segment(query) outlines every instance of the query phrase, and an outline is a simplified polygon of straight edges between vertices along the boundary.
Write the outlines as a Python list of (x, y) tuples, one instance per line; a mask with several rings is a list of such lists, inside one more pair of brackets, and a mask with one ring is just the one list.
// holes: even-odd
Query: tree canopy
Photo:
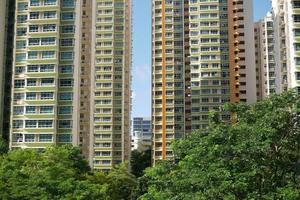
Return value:
[(178, 158), (178, 162), (172, 161), (163, 161), (155, 167), (147, 169), (145, 174), (140, 180), (144, 194), (140, 199), (158, 200), (209, 199), (213, 200), (224, 199), (300, 199), (300, 120), (299, 116), (300, 100), (299, 96), (290, 91), (280, 95), (275, 95), (261, 102), (251, 105), (242, 104), (225, 106), (226, 110), (235, 114), (237, 122), (233, 125), (218, 121), (216, 117), (211, 117), (210, 125), (208, 130), (195, 132), (186, 139), (177, 141), (173, 144), (173, 149)]
[(80, 149), (69, 146), (64, 146), (60, 147), (52, 147), (47, 149), (41, 153), (34, 150), (20, 150), (12, 151), (0, 157), (0, 193), (1, 199), (20, 199), (24, 200), (45, 199), (53, 200), (57, 199), (76, 200), (87, 199), (91, 200), (96, 199), (110, 200), (121, 199), (127, 200), (134, 199), (137, 187), (136, 180), (133, 175), (130, 174), (125, 166), (118, 166), (108, 173), (96, 171), (91, 172), (86, 162), (80, 153)]

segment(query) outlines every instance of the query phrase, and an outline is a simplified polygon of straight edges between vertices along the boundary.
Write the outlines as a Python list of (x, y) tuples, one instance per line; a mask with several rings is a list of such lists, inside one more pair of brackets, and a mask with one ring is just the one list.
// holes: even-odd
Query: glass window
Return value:
[(44, 25), (43, 26), (43, 32), (52, 32), (56, 31), (56, 25), (54, 24), (46, 24)]
[[(17, 23), (26, 23), (27, 21), (27, 15), (18, 15), (17, 18)], [(25, 27), (25, 29), (26, 29), (26, 28)]]
[(35, 135), (33, 134), (25, 134), (25, 142), (35, 142)]
[(23, 128), (24, 124), (23, 125), (23, 120), (13, 120), (13, 127), (14, 129), (18, 129)]
[(30, 12), (30, 19), (39, 19), (39, 12)]
[(35, 114), (36, 112), (36, 107), (34, 106), (26, 106), (26, 114)]
[(41, 86), (45, 86), (54, 85), (54, 79), (52, 78), (44, 78), (42, 79), (41, 80)]
[(25, 49), (26, 47), (26, 40), (21, 40), (23, 41), (17, 41), (16, 44), (16, 48), (19, 49)]
[(70, 93), (60, 93), (59, 96), (59, 100), (66, 101), (72, 100), (72, 93), (68, 92)]
[(42, 56), (42, 58), (47, 58), (45, 59), (50, 58), (55, 58), (55, 51), (43, 51)]
[(58, 137), (58, 142), (65, 143), (71, 143), (72, 141), (72, 135), (70, 134), (59, 134)]
[(65, 47), (66, 46), (73, 46), (74, 44), (73, 40), (74, 41), (72, 38), (68, 38), (66, 39), (61, 39), (60, 45)]
[(40, 134), (39, 137), (39, 142), (52, 142), (53, 140), (53, 136), (50, 134)]
[(36, 86), (37, 84), (37, 80), (35, 79), (27, 79), (27, 86)]
[(56, 41), (55, 43), (55, 38), (54, 37), (51, 37), (47, 38), (42, 38), (41, 40), (41, 44), (44, 45), (55, 45)]
[(39, 120), (38, 123), (38, 127), (41, 128), (52, 128), (53, 126), (53, 120)]
[(39, 30), (39, 26), (37, 25), (29, 25), (29, 32), (38, 32)]
[(59, 128), (64, 129), (72, 128), (72, 121), (70, 120), (60, 120), (59, 123)]
[(39, 70), (39, 69), (38, 65), (28, 65), (27, 68), (27, 72), (38, 72)]
[(40, 4), (39, 0), (30, 0), (30, 6), (39, 6)]
[(56, 1), (58, 0), (44, 0), (44, 5), (56, 5)]
[(61, 28), (61, 32), (64, 33), (74, 33), (75, 31), (75, 27), (73, 25), (69, 25), (67, 26), (62, 26)]
[(22, 3), (18, 3), (18, 11), (24, 11), (28, 9), (28, 3), (24, 2), (20, 2)]
[(27, 28), (17, 28), (17, 36), (26, 36), (27, 32)]
[(52, 92), (41, 92), (41, 100), (46, 100), (55, 98), (54, 97), (54, 93)]
[(13, 142), (23, 142), (23, 134), (21, 133), (14, 133), (12, 139)]
[(40, 68), (40, 72), (54, 72), (54, 65), (50, 64), (46, 65), (41, 65)]
[(15, 106), (13, 109), (13, 114), (16, 115), (23, 115), (24, 113), (24, 107), (22, 106)]
[(40, 45), (40, 38), (29, 38), (28, 43), (29, 46), (36, 46)]
[(65, 7), (74, 7), (75, 5), (75, 1), (73, 0), (63, 0), (62, 2), (62, 6)]
[(17, 53), (16, 56), (16, 62), (21, 62), (26, 60), (26, 54), (24, 53)]
[(36, 100), (37, 96), (35, 92), (27, 92), (26, 95), (26, 100)]
[(40, 113), (42, 114), (49, 113), (53, 113), (54, 109), (53, 106), (41, 106), (40, 109)]
[(59, 107), (59, 112), (58, 110), (59, 114), (65, 115), (68, 114), (70, 114), (72, 113), (72, 107), (70, 106), (61, 106), (63, 107)]
[(61, 60), (73, 60), (73, 52), (61, 52), (60, 57)]
[(25, 71), (25, 67), (23, 66), (17, 66), (15, 69), (15, 73), (16, 75), (23, 74)]
[(62, 13), (62, 20), (73, 20), (75, 17), (73, 12), (66, 12)]
[(58, 86), (63, 87), (72, 87), (73, 85), (73, 79), (60, 79), (60, 85)]
[(15, 80), (14, 83), (14, 87), (17, 88), (24, 88), (25, 84), (25, 80)]
[(45, 19), (56, 18), (56, 11), (48, 11), (44, 12), (44, 17)]
[(26, 120), (25, 123), (25, 128), (36, 128), (37, 126), (37, 120)]
[(38, 52), (36, 51), (29, 51), (28, 54), (28, 59), (37, 59), (38, 57)]
[(64, 66), (60, 66), (60, 73), (73, 73), (73, 66), (71, 65), (62, 65)]

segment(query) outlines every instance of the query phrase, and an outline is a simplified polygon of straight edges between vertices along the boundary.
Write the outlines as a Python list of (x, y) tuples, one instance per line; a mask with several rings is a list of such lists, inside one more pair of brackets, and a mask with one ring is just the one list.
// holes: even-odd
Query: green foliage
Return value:
[(74, 148), (70, 146), (65, 146), (61, 147), (54, 147), (48, 148), (45, 152), (40, 153), (34, 150), (20, 150), (12, 151), (7, 154), (0, 157), (0, 195), (1, 199), (18, 199), (27, 200), (41, 199), (50, 200), (61, 199), (70, 200), (74, 199), (82, 200), (86, 199), (90, 200), (97, 199), (109, 200), (130, 199), (134, 197), (136, 189), (136, 181), (124, 166), (120, 166), (107, 174), (98, 171), (90, 172), (87, 163), (83, 158), (78, 148)]
[(248, 105), (244, 104), (236, 105), (228, 105), (224, 108), (236, 114), (237, 123), (233, 125), (218, 122), (213, 115), (208, 131), (197, 131), (184, 140), (176, 141), (173, 148), (179, 160), (177, 163), (165, 161), (153, 168), (146, 170), (146, 174), (140, 178), (141, 186), (141, 191), (146, 193), (138, 199), (145, 200), (160, 200), (209, 199), (213, 200), (224, 199), (286, 199), (290, 200), (295, 199), (300, 199), (300, 119), (299, 113), (300, 103), (300, 97), (291, 92), (288, 92), (281, 95), (275, 95), (265, 100), (254, 105)]
[(0, 136), (0, 155), (5, 154), (3, 153), (7, 153), (8, 149), (8, 146), (6, 141)]
[(132, 151), (131, 154), (131, 170), (133, 174), (137, 177), (139, 177), (143, 175), (143, 172), (146, 168), (151, 166), (151, 149), (144, 151), (141, 152), (137, 150)]

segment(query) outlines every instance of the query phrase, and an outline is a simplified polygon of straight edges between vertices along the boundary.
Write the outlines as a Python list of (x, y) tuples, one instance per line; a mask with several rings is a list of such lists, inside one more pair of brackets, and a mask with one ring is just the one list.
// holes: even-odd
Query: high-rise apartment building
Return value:
[(129, 159), (130, 145), (130, 103), (131, 37), (131, 0), (16, 0), (16, 7), (14, 49), (13, 80), (11, 110), (10, 148), (35, 148), (42, 149), (50, 145), (72, 144), (81, 147), (85, 156), (89, 159), (90, 165), (97, 169), (108, 170), (114, 165)]
[(254, 30), (251, 0), (229, 0), (225, 1), (207, 0), (152, 0), (152, 83), (153, 87), (152, 92), (153, 147), (153, 165), (156, 160), (172, 158), (171, 141), (176, 138), (182, 138), (193, 130), (206, 128), (208, 124), (209, 112), (213, 110), (219, 112), (222, 120), (230, 120), (230, 114), (223, 112), (221, 108), (224, 103), (230, 102), (234, 103), (243, 102), (252, 103), (256, 101)]
[(277, 81), (277, 91), (282, 92), (287, 90), (291, 88), (296, 89), (300, 94), (300, 41), (299, 43), (300, 35), (300, 0), (272, 0), (272, 9), (274, 21), (274, 27), (275, 53), (275, 61), (278, 66), (276, 72), (278, 76)]
[(267, 16), (258, 22), (255, 23), (255, 35), (256, 55), (257, 77), (258, 100), (264, 99), (271, 94), (275, 94), (277, 89), (276, 80), (280, 78), (277, 76), (276, 69), (278, 68), (275, 61), (275, 44), (276, 40), (274, 38), (274, 23), (272, 14), (268, 12)]
[(142, 151), (146, 150), (151, 148), (152, 138), (151, 118), (145, 117), (134, 117), (133, 120), (132, 126), (131, 145), (131, 149), (134, 150), (136, 149)]

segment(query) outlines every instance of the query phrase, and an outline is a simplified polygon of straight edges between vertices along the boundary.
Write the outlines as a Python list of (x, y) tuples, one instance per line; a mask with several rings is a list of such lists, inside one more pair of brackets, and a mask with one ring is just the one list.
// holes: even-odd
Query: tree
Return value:
[(178, 158), (178, 162), (165, 161), (151, 169), (147, 169), (145, 174), (139, 181), (143, 183), (141, 190), (146, 193), (139, 199), (151, 199), (155, 200), (170, 199), (242, 199), (300, 199), (300, 117), (299, 113), (300, 103), (300, 97), (292, 92), (288, 92), (280, 95), (275, 95), (263, 101), (253, 105), (240, 104), (238, 105), (226, 105), (225, 109), (235, 114), (237, 122), (233, 125), (221, 122), (212, 116), (208, 130), (204, 131), (197, 131), (192, 134), (185, 140), (176, 141), (173, 145), (173, 149)]
[(6, 141), (0, 136), (0, 155), (5, 154), (3, 153), (7, 153), (8, 149), (8, 146)]
[(123, 166), (118, 167), (107, 174), (99, 171), (90, 171), (89, 167), (81, 154), (80, 149), (69, 146), (63, 146), (61, 147), (52, 147), (47, 149), (41, 153), (34, 150), (16, 150), (3, 155), (0, 159), (0, 195), (1, 199), (34, 199), (43, 199), (47, 200), (66, 199), (81, 199), (96, 200), (101, 199), (106, 200), (133, 199), (136, 189), (136, 181), (133, 176), (129, 174), (128, 170)]
[(132, 151), (131, 154), (131, 170), (133, 174), (137, 177), (139, 177), (143, 175), (143, 171), (147, 168), (151, 166), (151, 149), (150, 149), (141, 152), (137, 150)]

